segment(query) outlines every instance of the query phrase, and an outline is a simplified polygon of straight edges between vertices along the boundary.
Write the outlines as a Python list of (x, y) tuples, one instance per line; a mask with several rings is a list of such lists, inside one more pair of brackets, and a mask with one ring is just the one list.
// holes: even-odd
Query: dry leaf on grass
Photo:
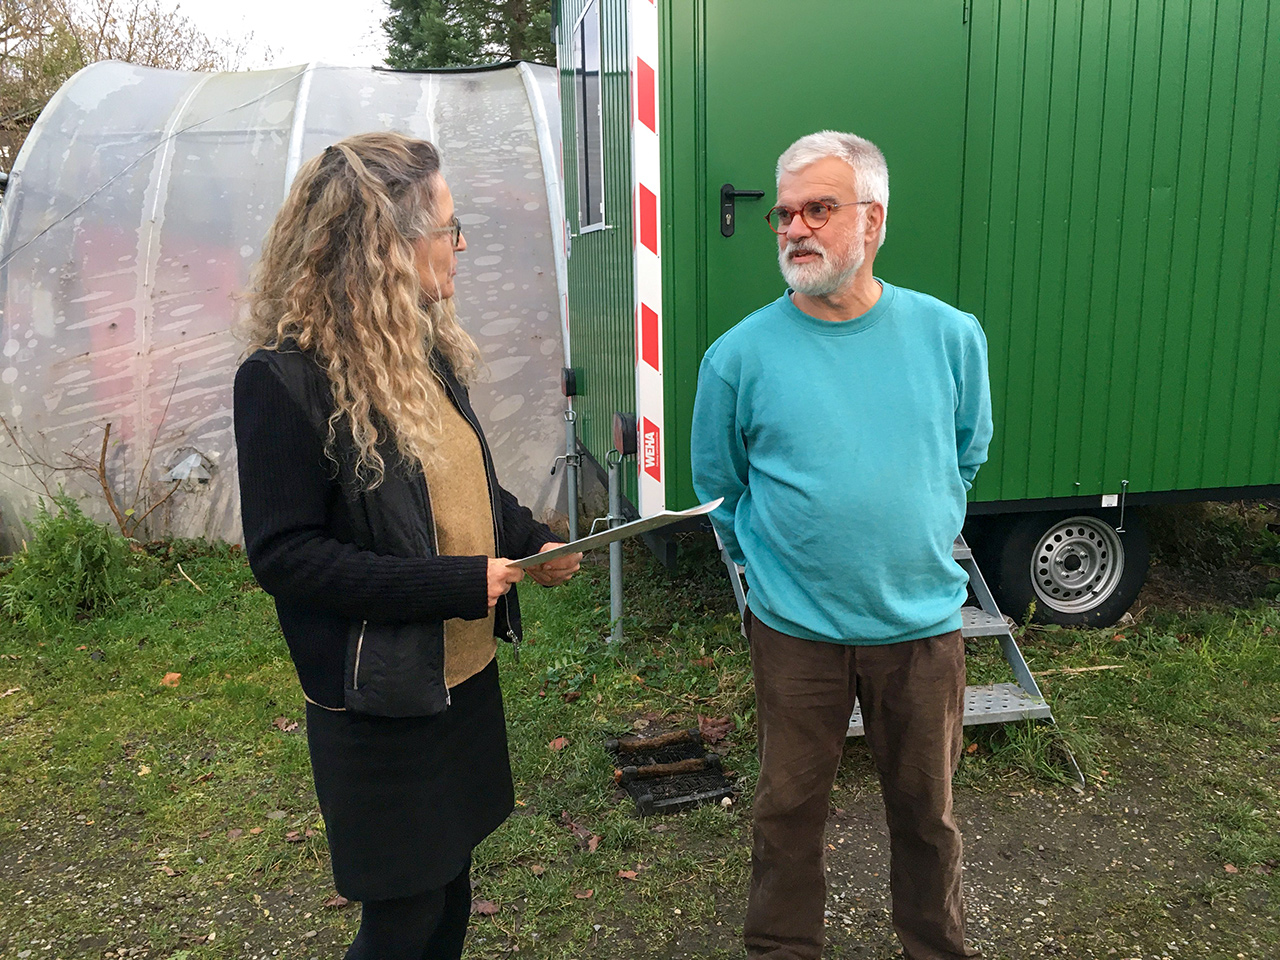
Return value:
[(1239, 874), (1239, 869), (1231, 863), (1225, 863), (1224, 868), (1225, 872), (1229, 874)]
[(539, 864), (532, 864), (529, 869), (534, 876), (542, 876), (545, 872), (545, 868)]
[(587, 889), (587, 890), (578, 892), (574, 894), (575, 899), (584, 900), (592, 898), (594, 894), (594, 889)]
[(631, 870), (619, 870), (617, 875), (619, 879), (632, 880), (632, 881), (637, 880), (638, 875), (637, 871)]
[(284, 732), (292, 732), (298, 728), (298, 722), (289, 719), (283, 716), (279, 716), (272, 721), (272, 725)]
[(568, 745), (568, 741), (566, 737), (560, 736), (549, 742), (548, 747), (552, 752), (558, 752)]
[(595, 852), (601, 839), (599, 835), (593, 834), (589, 829), (574, 822), (570, 817), (567, 811), (561, 811), (560, 823), (571, 831), (581, 848), (590, 852)]
[(179, 685), (182, 674), (177, 672), (167, 672), (161, 680), (161, 685), (168, 687), (176, 687)]
[(327, 909), (341, 909), (347, 907), (351, 901), (340, 895), (336, 895), (323, 902), (323, 907)]
[(500, 909), (498, 905), (490, 900), (477, 899), (472, 901), (471, 906), (471, 911), (472, 915), (489, 916), (496, 915)]
[(723, 717), (705, 717), (699, 714), (698, 719), (699, 731), (703, 739), (709, 743), (717, 743), (723, 740), (737, 728), (733, 718)]
[(233, 842), (242, 836), (244, 832), (242, 828), (234, 828), (227, 831), (227, 838)]

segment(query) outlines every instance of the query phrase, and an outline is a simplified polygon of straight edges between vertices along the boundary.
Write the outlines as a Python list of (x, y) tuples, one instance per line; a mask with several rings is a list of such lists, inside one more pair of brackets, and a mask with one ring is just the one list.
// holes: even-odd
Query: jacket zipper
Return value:
[(353, 671), (353, 690), (359, 690), (358, 676), (363, 642), (367, 625), (367, 620), (362, 620), (361, 630), (358, 638)]
[[(434, 516), (434, 512), (431, 508), (431, 498), (428, 484), (426, 478), (425, 471), (422, 471), (422, 478), (424, 490), (427, 500), (427, 510), (431, 525), (431, 535), (432, 547), (434, 554), (438, 557), (440, 554), (438, 543), (438, 530)], [(446, 707), (451, 706), (451, 694), (446, 684)], [(442, 644), (444, 627), (442, 622)]]
[[(465, 411), (450, 385), (441, 377), (441, 381), (454, 403), (455, 407), (472, 428), (475, 433), (482, 452), (482, 456), (486, 469), (486, 484), (491, 506), (491, 520), (493, 529), (495, 553), (500, 553), (499, 535), (496, 520), (496, 513), (498, 506), (495, 499), (492, 481), (493, 470), (490, 456), (480, 428)], [(511, 628), (509, 611), (506, 633), (507, 639), (512, 643), (513, 661), (518, 665), (520, 656), (520, 641)]]

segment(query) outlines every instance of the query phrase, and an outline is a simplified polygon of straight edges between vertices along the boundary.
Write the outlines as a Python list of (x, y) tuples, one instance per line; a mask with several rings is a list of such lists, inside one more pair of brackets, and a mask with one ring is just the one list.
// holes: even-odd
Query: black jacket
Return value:
[[(429, 493), (420, 465), (405, 463), (391, 441), (378, 448), (387, 466), (383, 484), (366, 491), (354, 477), (355, 446), (340, 422), (336, 440), (337, 465), (323, 451), (333, 404), (330, 382), (324, 369), (307, 353), (259, 350), (243, 362), (235, 378), (234, 409), (245, 547), (258, 583), (275, 598), (280, 623), (306, 697), (321, 706), (390, 717), (429, 716), (444, 710), (450, 700), (444, 682), (444, 621), (451, 618), (478, 619), (487, 616), (487, 557), (438, 557)], [(484, 456), (499, 556), (520, 557), (533, 554), (554, 537), (498, 483), (488, 447), (466, 393), (445, 363), (436, 364), (452, 402), (476, 430)], [(517, 644), (521, 638), (518, 602), (514, 588), (497, 604), (496, 636)]]

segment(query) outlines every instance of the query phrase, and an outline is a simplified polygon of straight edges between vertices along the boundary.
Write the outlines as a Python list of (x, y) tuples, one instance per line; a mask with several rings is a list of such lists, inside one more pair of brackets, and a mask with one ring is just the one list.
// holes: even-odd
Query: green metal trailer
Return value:
[(877, 142), (888, 158), (893, 199), (877, 272), (896, 284), (923, 290), (978, 316), (988, 336), (996, 432), (989, 460), (970, 495), (971, 538), (1003, 609), (1019, 613), (1035, 600), (1039, 617), (1070, 623), (1115, 621), (1136, 595), (1147, 563), (1137, 506), (1165, 501), (1245, 498), (1280, 493), (1280, 10), (1266, 0), (898, 0), (892, 4), (858, 0), (560, 0), (556, 13), (569, 245), (569, 342), (581, 452), (602, 465), (613, 444), (614, 415), (634, 414), (638, 455), (628, 466), (624, 492), (641, 514), (692, 506), (689, 430), (698, 366), (706, 346), (737, 321), (781, 293), (774, 238), (761, 218), (773, 199), (775, 158), (799, 135), (825, 128), (850, 130)]

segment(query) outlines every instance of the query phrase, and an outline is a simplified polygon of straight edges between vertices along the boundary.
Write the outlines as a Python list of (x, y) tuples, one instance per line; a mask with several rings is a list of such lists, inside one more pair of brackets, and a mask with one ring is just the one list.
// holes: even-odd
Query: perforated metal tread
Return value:
[[(1032, 697), (1016, 683), (1003, 683), (967, 687), (963, 725), (972, 725), (1051, 717), (1050, 706), (1042, 699)], [(862, 736), (864, 732), (860, 705), (856, 704), (850, 720), (847, 737)]]
[(1002, 616), (995, 614), (989, 613), (977, 607), (966, 606), (961, 608), (962, 620), (962, 636), (967, 637), (1000, 636), (1009, 633), (1009, 628)]

